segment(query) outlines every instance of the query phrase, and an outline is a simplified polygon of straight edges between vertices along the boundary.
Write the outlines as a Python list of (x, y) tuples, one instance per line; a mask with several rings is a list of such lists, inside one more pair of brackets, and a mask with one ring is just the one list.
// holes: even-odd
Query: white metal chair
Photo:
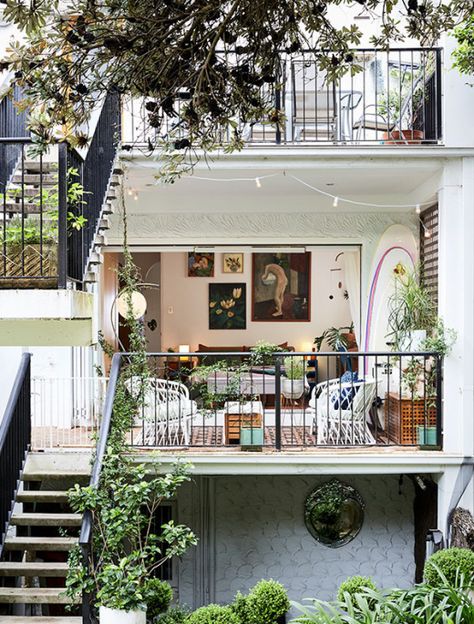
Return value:
[(189, 445), (192, 418), (198, 413), (196, 403), (190, 399), (188, 387), (179, 382), (156, 378), (149, 378), (133, 377), (126, 381), (127, 389), (137, 395), (143, 392), (143, 401), (136, 418), (136, 426), (142, 427), (142, 445), (159, 446), (182, 445)]
[(338, 379), (332, 379), (318, 384), (313, 390), (309, 405), (310, 409), (313, 410), (317, 434), (317, 444), (345, 444), (349, 445), (366, 444), (374, 444), (375, 440), (368, 427), (367, 421), (369, 413), (376, 396), (376, 383), (374, 379), (369, 378), (362, 381), (342, 382)]

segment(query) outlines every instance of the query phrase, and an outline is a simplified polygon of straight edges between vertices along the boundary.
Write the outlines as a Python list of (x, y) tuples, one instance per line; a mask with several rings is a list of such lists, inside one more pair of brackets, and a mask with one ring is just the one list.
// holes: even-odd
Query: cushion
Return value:
[[(346, 410), (350, 409), (353, 400), (360, 386), (354, 386), (350, 387), (346, 387), (335, 390), (331, 397), (334, 409), (339, 410)], [(357, 372), (346, 371), (340, 378), (342, 384), (347, 384), (359, 382), (364, 380), (358, 378)]]

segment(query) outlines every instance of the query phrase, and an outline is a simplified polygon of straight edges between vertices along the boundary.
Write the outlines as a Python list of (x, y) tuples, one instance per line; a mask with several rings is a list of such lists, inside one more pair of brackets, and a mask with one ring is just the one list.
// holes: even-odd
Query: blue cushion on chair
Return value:
[[(349, 409), (358, 390), (359, 386), (342, 388), (341, 387), (340, 392), (332, 396), (332, 400), (334, 409), (348, 410)], [(356, 383), (364, 380), (358, 378), (357, 372), (346, 371), (340, 378), (341, 384), (348, 383)]]

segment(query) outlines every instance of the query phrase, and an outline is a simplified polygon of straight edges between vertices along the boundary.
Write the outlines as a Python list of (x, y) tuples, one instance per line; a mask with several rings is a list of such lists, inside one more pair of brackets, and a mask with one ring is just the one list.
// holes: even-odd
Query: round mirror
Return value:
[(333, 480), (315, 488), (307, 498), (305, 504), (305, 522), (309, 531), (317, 541), (327, 546), (337, 548), (349, 543), (359, 532), (363, 523), (365, 505), (359, 493), (349, 485), (337, 480)]

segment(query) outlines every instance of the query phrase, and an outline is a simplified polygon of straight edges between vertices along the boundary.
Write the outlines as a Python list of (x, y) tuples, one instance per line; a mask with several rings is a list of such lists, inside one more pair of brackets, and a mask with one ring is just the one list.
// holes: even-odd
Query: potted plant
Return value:
[(72, 550), (69, 557), (69, 571), (66, 583), (66, 593), (72, 599), (77, 599), (84, 593), (93, 596), (94, 608), (98, 608), (101, 624), (145, 624), (147, 608), (155, 616), (171, 602), (171, 589), (153, 576), (160, 566), (172, 557), (181, 555), (192, 545), (197, 543), (196, 537), (187, 526), (175, 525), (173, 520), (156, 529), (153, 520), (157, 510), (164, 501), (174, 496), (180, 485), (189, 479), (189, 467), (179, 461), (167, 475), (150, 475), (145, 465), (136, 465), (124, 452), (116, 453), (109, 451), (102, 469), (101, 483), (98, 488), (74, 486), (69, 495), (71, 507), (75, 513), (91, 513), (93, 525), (93, 540), (89, 556), (85, 560), (79, 546)]
[(357, 346), (356, 336), (355, 335), (353, 322), (350, 326), (335, 327), (331, 327), (327, 329), (319, 336), (314, 339), (314, 343), (318, 352), (319, 352), (324, 341), (335, 351), (348, 350)]
[(274, 354), (282, 351), (281, 347), (274, 343), (269, 342), (265, 341), (258, 341), (255, 346), (250, 349), (251, 353), (250, 360), (251, 365), (256, 366), (270, 366), (274, 364)]
[(299, 356), (289, 356), (284, 359), (284, 377), (281, 378), (281, 390), (286, 399), (295, 400), (300, 399), (304, 392), (305, 386), (305, 363), (303, 357)]

